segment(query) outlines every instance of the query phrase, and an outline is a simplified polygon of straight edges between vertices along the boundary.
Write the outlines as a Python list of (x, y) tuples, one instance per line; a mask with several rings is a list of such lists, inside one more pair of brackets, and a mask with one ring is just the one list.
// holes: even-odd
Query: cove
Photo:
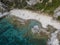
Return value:
[[(38, 23), (38, 21), (33, 20), (29, 20), (29, 21), (28, 25), (23, 27), (24, 26), (19, 26), (22, 28), (18, 28), (16, 27), (7, 20), (8, 19), (4, 17), (4, 19), (3, 17), (0, 21), (0, 44), (3, 45), (46, 45), (47, 41), (48, 40), (44, 38), (38, 39), (37, 38), (35, 39), (30, 35), (28, 35), (29, 32), (34, 25), (40, 25), (42, 24)], [(11, 20), (12, 20), (12, 19), (11, 18)]]

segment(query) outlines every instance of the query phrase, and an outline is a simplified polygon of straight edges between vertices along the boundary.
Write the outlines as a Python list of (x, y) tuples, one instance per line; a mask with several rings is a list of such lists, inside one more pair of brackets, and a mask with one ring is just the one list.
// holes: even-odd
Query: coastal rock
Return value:
[(60, 5), (59, 7), (55, 9), (54, 14), (53, 18), (54, 17), (55, 19), (59, 19), (57, 18), (60, 17)]

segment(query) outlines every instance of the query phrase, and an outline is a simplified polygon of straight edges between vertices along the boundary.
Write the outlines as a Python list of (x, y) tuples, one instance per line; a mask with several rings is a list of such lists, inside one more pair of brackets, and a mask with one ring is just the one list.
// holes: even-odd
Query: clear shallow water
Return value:
[[(33, 38), (29, 35), (28, 35), (29, 31), (31, 28), (32, 27), (35, 25), (39, 25), (39, 23), (38, 22), (33, 20), (29, 21), (29, 23), (27, 27), (23, 27), (20, 29), (17, 28), (9, 22), (8, 21), (6, 18), (4, 18), (0, 20), (0, 44), (3, 45), (46, 45), (46, 42), (47, 40), (43, 38), (38, 40), (39, 39), (35, 39)], [(27, 36), (23, 36), (26, 34)], [(19, 31), (20, 30), (22, 31)], [(27, 32), (28, 32), (28, 33), (27, 34)]]

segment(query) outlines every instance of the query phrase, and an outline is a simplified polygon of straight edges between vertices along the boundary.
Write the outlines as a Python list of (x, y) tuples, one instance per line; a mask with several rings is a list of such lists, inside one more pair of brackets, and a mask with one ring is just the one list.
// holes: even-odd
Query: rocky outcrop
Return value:
[(56, 19), (58, 19), (59, 16), (60, 18), (60, 6), (54, 10), (54, 15), (52, 16)]
[(26, 2), (28, 3), (27, 4), (31, 6), (32, 6), (38, 3), (42, 3), (44, 1), (42, 0), (30, 0)]

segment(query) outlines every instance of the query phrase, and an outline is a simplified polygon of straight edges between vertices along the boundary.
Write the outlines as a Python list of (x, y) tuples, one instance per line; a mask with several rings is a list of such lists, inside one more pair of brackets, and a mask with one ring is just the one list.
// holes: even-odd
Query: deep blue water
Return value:
[[(9, 22), (8, 22), (6, 18), (4, 18), (0, 20), (0, 45), (46, 45), (46, 39), (41, 39), (37, 40), (39, 39), (34, 39), (29, 35), (28, 34), (29, 30), (35, 25), (41, 25), (41, 24), (35, 21), (31, 20), (30, 19), (29, 23), (27, 27), (22, 27), (22, 29), (19, 29), (17, 28)], [(28, 36), (23, 36), (26, 34)], [(19, 31), (20, 30), (22, 31)]]

